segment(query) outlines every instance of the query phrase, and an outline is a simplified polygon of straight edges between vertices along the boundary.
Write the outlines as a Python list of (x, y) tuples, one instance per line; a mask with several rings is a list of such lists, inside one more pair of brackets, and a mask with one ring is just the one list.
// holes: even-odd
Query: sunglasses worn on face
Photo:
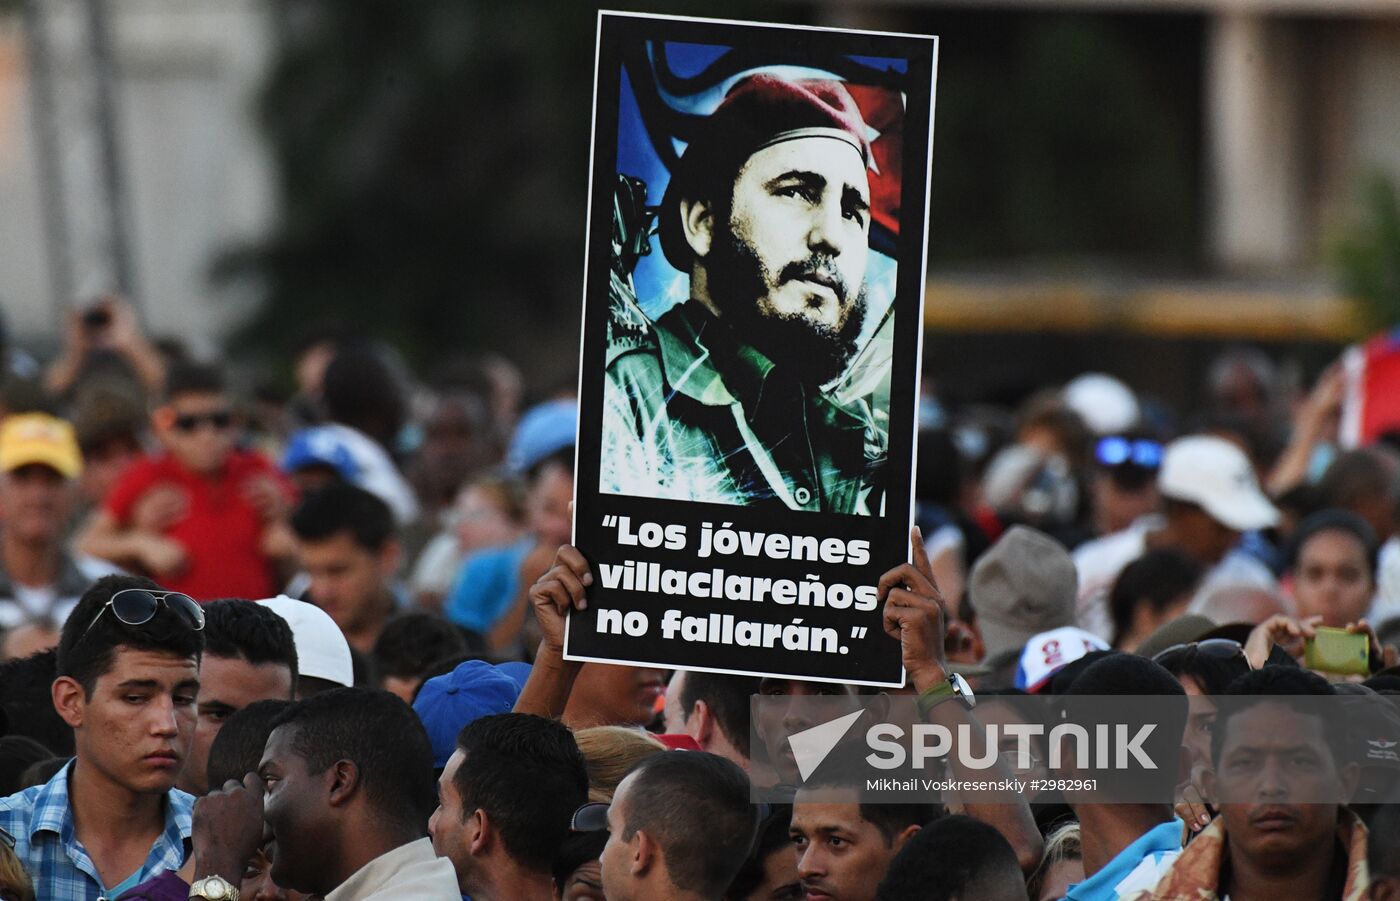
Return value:
[(1111, 467), (1125, 465), (1132, 465), (1143, 469), (1156, 470), (1161, 466), (1163, 451), (1161, 443), (1145, 439), (1131, 439), (1119, 436), (1109, 436), (1099, 440), (1095, 449), (1096, 460), (1102, 465)]
[(232, 425), (233, 415), (230, 411), (222, 410), (201, 414), (181, 414), (176, 416), (173, 421), (175, 428), (184, 432), (194, 432), (203, 424), (207, 424), (220, 431), (227, 429)]
[(84, 637), (104, 612), (110, 608), (117, 619), (128, 626), (141, 626), (152, 620), (161, 605), (171, 610), (194, 631), (202, 631), (206, 621), (201, 607), (194, 599), (182, 593), (167, 591), (151, 591), (144, 589), (132, 588), (116, 591), (83, 632)]

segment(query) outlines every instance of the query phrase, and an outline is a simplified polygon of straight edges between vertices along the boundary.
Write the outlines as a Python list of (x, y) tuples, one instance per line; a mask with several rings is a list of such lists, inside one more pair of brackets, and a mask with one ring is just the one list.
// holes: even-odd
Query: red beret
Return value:
[(706, 191), (731, 185), (741, 166), (757, 151), (782, 141), (808, 137), (825, 137), (847, 141), (868, 164), (871, 156), (867, 130), (857, 105), (841, 82), (829, 79), (788, 80), (769, 74), (754, 74), (735, 83), (712, 114), (703, 121), (673, 171), (660, 208), (659, 232), (662, 249), (668, 261), (678, 270), (689, 270), (693, 254), (681, 227), (679, 204), (682, 198), (695, 199)]

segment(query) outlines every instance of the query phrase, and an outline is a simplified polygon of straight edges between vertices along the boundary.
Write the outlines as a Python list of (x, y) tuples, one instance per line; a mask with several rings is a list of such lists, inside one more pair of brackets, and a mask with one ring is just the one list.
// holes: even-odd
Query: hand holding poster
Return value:
[(902, 684), (898, 647), (881, 626), (876, 586), (881, 574), (908, 557), (936, 38), (603, 13), (600, 17), (581, 378), (575, 541), (595, 573), (588, 610), (570, 616), (567, 657), (886, 685)]

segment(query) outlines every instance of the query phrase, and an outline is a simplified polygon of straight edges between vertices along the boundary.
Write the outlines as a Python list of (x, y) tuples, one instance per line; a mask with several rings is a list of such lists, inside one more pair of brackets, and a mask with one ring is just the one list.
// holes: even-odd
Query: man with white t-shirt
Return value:
[(1277, 580), (1263, 563), (1236, 548), (1242, 533), (1275, 525), (1279, 514), (1260, 489), (1250, 462), (1236, 445), (1215, 436), (1197, 435), (1177, 439), (1166, 448), (1157, 482), (1163, 501), (1163, 514), (1143, 517), (1127, 529), (1084, 544), (1073, 553), (1078, 576), (1078, 625), (1108, 641), (1113, 628), (1106, 599), (1122, 568), (1150, 550), (1174, 546), (1207, 567), (1207, 573), (1192, 604), (1193, 609), (1218, 590), (1245, 587), (1274, 591)]
[(41, 412), (8, 415), (0, 429), (0, 632), (33, 622), (62, 623), (87, 588), (98, 578), (118, 571), (111, 566), (70, 554), (64, 544), (76, 494), (76, 480), (82, 470), (82, 459), (71, 424)]

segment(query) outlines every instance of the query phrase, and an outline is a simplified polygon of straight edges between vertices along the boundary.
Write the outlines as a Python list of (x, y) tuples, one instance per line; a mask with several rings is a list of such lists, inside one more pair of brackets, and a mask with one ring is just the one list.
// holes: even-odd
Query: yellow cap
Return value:
[(82, 473), (82, 459), (73, 428), (68, 422), (43, 413), (24, 413), (7, 416), (0, 425), (0, 471), (11, 472), (27, 465), (40, 464), (49, 466), (67, 478), (75, 478)]

